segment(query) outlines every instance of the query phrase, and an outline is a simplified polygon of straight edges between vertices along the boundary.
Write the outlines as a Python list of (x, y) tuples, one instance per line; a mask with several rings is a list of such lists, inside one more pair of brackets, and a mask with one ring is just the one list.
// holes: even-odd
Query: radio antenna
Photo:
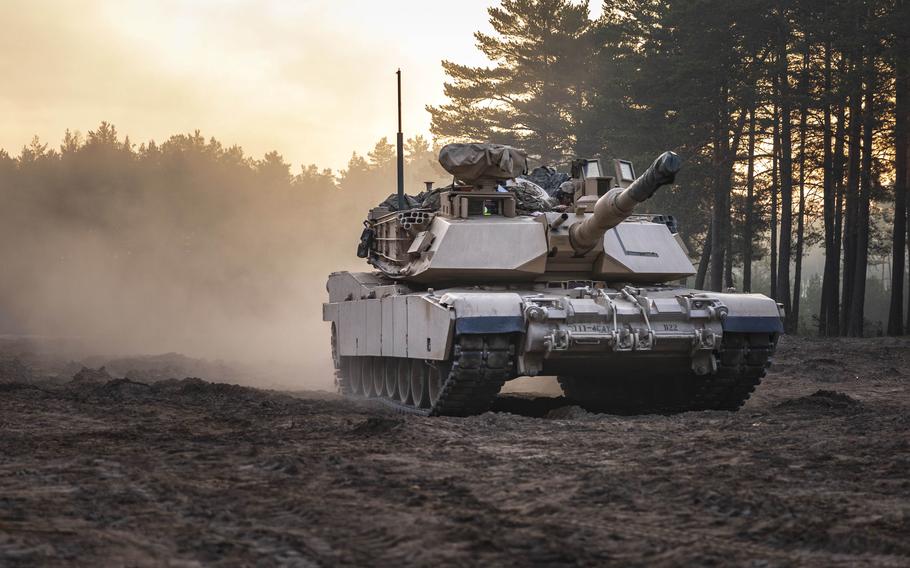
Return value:
[(397, 77), (397, 101), (398, 121), (397, 144), (397, 190), (399, 211), (407, 209), (404, 192), (404, 181), (403, 144), (401, 98), (401, 71), (399, 67), (396, 73)]

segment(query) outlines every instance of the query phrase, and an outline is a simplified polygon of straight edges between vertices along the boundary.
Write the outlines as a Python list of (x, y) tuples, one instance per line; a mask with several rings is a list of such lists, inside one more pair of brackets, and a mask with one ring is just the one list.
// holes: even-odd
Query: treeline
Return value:
[(906, 0), (832, 1), (820, 0), (605, 0), (602, 17), (592, 20), (587, 4), (564, 0), (506, 0), (488, 11), (494, 34), (476, 33), (477, 45), (491, 63), (478, 68), (445, 61), (447, 103), (431, 108), (433, 133), (440, 138), (494, 140), (522, 146), (542, 162), (561, 162), (577, 156), (629, 157), (642, 169), (659, 151), (669, 148), (680, 152), (687, 164), (676, 189), (661, 193), (650, 207), (675, 213), (683, 219), (684, 236), (692, 250), (701, 251), (696, 286), (719, 290), (730, 287), (751, 291), (758, 271), (770, 270), (768, 292), (786, 307), (788, 329), (795, 332), (804, 307), (804, 259), (814, 245), (824, 250), (820, 305), (813, 321), (820, 335), (860, 335), (870, 331), (865, 312), (870, 261), (890, 256), (888, 334), (902, 334), (910, 324), (910, 305), (904, 313), (907, 230), (907, 102), (910, 14)]
[[(365, 157), (354, 153), (347, 168), (337, 173), (310, 165), (295, 171), (277, 151), (253, 159), (241, 149), (195, 133), (173, 136), (163, 142), (134, 143), (106, 122), (84, 135), (67, 131), (58, 147), (35, 139), (15, 155), (0, 151), (0, 333), (25, 332), (55, 335), (104, 337), (113, 342), (129, 337), (132, 349), (192, 349), (194, 342), (210, 347), (219, 335), (231, 336), (219, 346), (250, 341), (287, 341), (298, 352), (307, 348), (301, 331), (287, 329), (318, 322), (326, 275), (333, 270), (365, 268), (354, 253), (366, 209), (384, 199), (395, 187), (395, 147), (383, 138)], [(407, 141), (408, 192), (418, 193), (425, 180), (441, 180), (433, 148), (420, 136)], [(327, 344), (319, 337), (316, 352), (323, 353)]]

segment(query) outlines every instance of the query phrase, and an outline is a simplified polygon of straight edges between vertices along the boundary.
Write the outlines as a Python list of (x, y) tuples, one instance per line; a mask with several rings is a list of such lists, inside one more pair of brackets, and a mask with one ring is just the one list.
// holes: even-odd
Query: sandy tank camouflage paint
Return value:
[(416, 206), (399, 210), (386, 206), (370, 210), (358, 252), (376, 269), (372, 272), (335, 272), (328, 279), (324, 320), (330, 322), (337, 387), (345, 396), (375, 398), (403, 411), (428, 415), (469, 415), (486, 411), (505, 382), (519, 376), (556, 375), (567, 397), (587, 410), (622, 413), (668, 413), (707, 409), (737, 410), (764, 376), (782, 329), (778, 303), (760, 294), (717, 293), (691, 289), (680, 284), (695, 271), (672, 216), (634, 214), (636, 206), (650, 198), (660, 187), (672, 183), (682, 164), (675, 153), (665, 152), (638, 178), (630, 162), (615, 160), (608, 174), (600, 160), (575, 160), (571, 177), (557, 188), (561, 198), (531, 212), (519, 202), (530, 181), (514, 179), (528, 169), (524, 152), (505, 146), (481, 144), (444, 146), (440, 161), (457, 179), (447, 188), (433, 190), (433, 201), (414, 199), (403, 202)]

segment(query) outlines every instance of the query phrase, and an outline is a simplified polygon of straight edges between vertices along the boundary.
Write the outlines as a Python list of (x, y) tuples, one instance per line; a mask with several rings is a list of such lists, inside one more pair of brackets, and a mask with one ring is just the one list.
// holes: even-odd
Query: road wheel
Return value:
[(347, 362), (345, 366), (349, 375), (350, 379), (351, 393), (358, 395), (364, 395), (363, 384), (363, 369), (362, 371), (363, 363), (362, 358), (358, 357), (345, 357)]
[(429, 408), (429, 396), (427, 390), (427, 375), (430, 367), (419, 360), (415, 360), (411, 366), (410, 381), (410, 388), (413, 405), (418, 408)]
[(374, 367), (372, 358), (368, 357), (357, 357), (361, 362), (362, 392), (365, 397), (375, 397), (373, 389), (373, 381)]
[(398, 401), (404, 404), (414, 404), (411, 394), (412, 375), (421, 371), (420, 368), (424, 366), (423, 362), (419, 360), (403, 359), (404, 364), (399, 366), (397, 378), (398, 382)]
[(388, 357), (390, 358), (385, 358), (383, 381), (383, 393), (385, 397), (391, 400), (397, 400), (398, 369), (401, 359)]
[(385, 363), (386, 359), (382, 357), (369, 357), (370, 363), (372, 384), (371, 393), (371, 397), (382, 397), (383, 395), (385, 379)]

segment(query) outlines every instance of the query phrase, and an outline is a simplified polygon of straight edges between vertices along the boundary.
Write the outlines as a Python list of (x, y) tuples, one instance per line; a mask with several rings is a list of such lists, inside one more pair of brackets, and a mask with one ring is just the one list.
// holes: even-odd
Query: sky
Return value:
[(475, 65), (485, 63), (472, 38), (475, 31), (490, 31), (486, 10), (496, 0), (423, 1), (317, 0), (0, 0), (0, 147), (15, 155), (35, 134), (55, 148), (67, 128), (85, 133), (106, 119), (137, 143), (198, 129), (227, 145), (240, 144), (249, 155), (260, 157), (269, 150), (278, 150), (296, 171), (302, 163), (342, 169), (354, 150), (365, 154), (381, 136), (396, 136), (395, 71), (400, 66), (403, 73), (405, 135), (427, 134), (430, 118), (423, 106), (444, 102), (442, 59)]

